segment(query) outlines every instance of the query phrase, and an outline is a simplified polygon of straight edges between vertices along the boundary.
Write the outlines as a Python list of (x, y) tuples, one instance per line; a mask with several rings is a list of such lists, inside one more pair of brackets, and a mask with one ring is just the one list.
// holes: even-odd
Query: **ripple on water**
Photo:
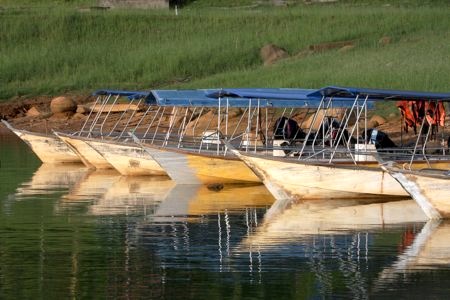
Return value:
[[(431, 295), (438, 298), (448, 296), (450, 284), (450, 227), (450, 223), (425, 223), (413, 201), (377, 203), (331, 202), (299, 203), (266, 219), (265, 214), (274, 200), (263, 186), (224, 187), (221, 191), (212, 191), (200, 186), (190, 187), (176, 186), (170, 180), (122, 177), (113, 172), (89, 172), (81, 166), (62, 166), (54, 167), (38, 164), (24, 144), (2, 140), (0, 151), (1, 167), (0, 172), (0, 295), (4, 298), (192, 298), (283, 298), (405, 298), (412, 295), (425, 298)], [(396, 212), (400, 208), (408, 214), (379, 215), (380, 210)]]

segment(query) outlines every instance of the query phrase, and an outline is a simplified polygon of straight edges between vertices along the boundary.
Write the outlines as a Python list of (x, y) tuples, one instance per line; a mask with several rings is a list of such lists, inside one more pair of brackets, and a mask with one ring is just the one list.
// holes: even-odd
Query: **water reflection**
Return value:
[(34, 173), (30, 181), (21, 184), (16, 190), (16, 199), (24, 198), (30, 196), (42, 195), (64, 191), (70, 188), (84, 178), (88, 172), (88, 169), (79, 164), (62, 164), (56, 165), (46, 164), (42, 164)]
[(380, 203), (378, 199), (374, 204), (369, 200), (335, 200), (331, 201), (321, 200), (308, 201), (306, 200), (296, 204), (275, 215), (271, 210), (269, 216), (250, 237), (243, 241), (243, 245), (248, 244), (257, 244), (259, 248), (268, 248), (294, 240), (300, 239), (312, 235), (326, 235), (341, 234), (346, 231), (353, 230), (367, 230), (381, 228), (388, 224), (397, 224), (417, 222), (426, 222), (427, 218), (418, 205), (413, 200), (407, 200), (382, 202)]
[(131, 215), (149, 215), (153, 214), (155, 210), (161, 202), (165, 200), (168, 194), (175, 185), (174, 182), (167, 178), (151, 177), (121, 177), (96, 201), (89, 208), (88, 213), (94, 215), (112, 215), (116, 214)]
[(416, 272), (426, 270), (442, 268), (450, 268), (450, 222), (444, 222), (429, 220), (417, 235), (413, 236), (409, 233), (407, 233), (410, 240), (409, 244), (393, 264), (382, 271), (379, 277), (379, 283), (388, 283), (400, 277), (404, 280), (407, 273)]
[(166, 217), (170, 217), (170, 220), (193, 220), (209, 214), (214, 214), (226, 212), (229, 213), (242, 213), (242, 210), (250, 208), (268, 208), (273, 204), (274, 198), (263, 185), (226, 185), (219, 190), (215, 190), (203, 185), (177, 185), (167, 196), (155, 213), (153, 220), (160, 221), (167, 219)]
[(351, 298), (362, 299), (384, 297), (398, 298), (435, 296), (448, 297), (450, 282), (449, 259), (450, 227), (448, 223), (425, 223), (423, 215), (413, 201), (403, 201), (378, 203), (347, 201), (302, 201), (267, 217), (268, 210), (274, 211), (273, 199), (263, 186), (230, 186), (211, 190), (204, 186), (175, 186), (171, 180), (147, 177), (123, 177), (114, 172), (88, 172), (82, 168), (55, 169), (31, 166), (26, 169), (28, 177), (16, 178), (12, 168), (2, 170), (2, 177), (16, 195), (0, 198), (0, 296), (7, 298), (166, 298), (174, 299), (255, 298), (291, 299), (308, 298)]
[(314, 273), (315, 281), (318, 287), (318, 291), (321, 296), (330, 296), (336, 294), (336, 286), (334, 282), (337, 276), (342, 278), (342, 285), (350, 294), (352, 298), (365, 299), (369, 297), (372, 284), (370, 273), (373, 272), (374, 260), (378, 255), (373, 249), (377, 250), (377, 235), (388, 228), (394, 230), (399, 227), (404, 231), (402, 236), (410, 237), (399, 242), (398, 249), (404, 249), (419, 230), (421, 226), (420, 222), (426, 222), (426, 216), (414, 201), (410, 200), (380, 202), (376, 200), (374, 204), (369, 200), (359, 201), (355, 200), (329, 201), (308, 201), (304, 200), (275, 213), (273, 209), (268, 212), (263, 222), (245, 237), (233, 250), (236, 255), (249, 255), (249, 269), (265, 270), (265, 266), (273, 264), (277, 261), (288, 261), (301, 258), (305, 260), (308, 267)]

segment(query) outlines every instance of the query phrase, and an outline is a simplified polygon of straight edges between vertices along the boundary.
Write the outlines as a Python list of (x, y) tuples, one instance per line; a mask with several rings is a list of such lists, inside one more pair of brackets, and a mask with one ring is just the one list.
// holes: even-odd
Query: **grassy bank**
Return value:
[[(262, 6), (236, 9), (208, 8), (201, 0), (181, 10), (177, 17), (173, 11), (125, 10), (93, 11), (79, 10), (77, 4), (22, 8), (11, 6), (0, 11), (0, 100), (22, 95), (56, 94), (70, 91), (83, 93), (99, 88), (148, 89), (158, 87), (224, 87), (228, 86), (307, 87), (319, 87), (331, 84), (438, 91), (449, 91), (448, 76), (450, 72), (450, 42), (450, 8), (443, 1), (418, 7), (419, 1), (398, 6), (386, 6), (382, 0), (368, 6), (354, 1), (331, 5), (294, 5), (287, 7)], [(263, 67), (258, 50), (267, 43), (274, 43), (286, 49), (292, 57), (269, 67)], [(353, 39), (356, 47), (344, 53), (334, 50), (298, 57), (294, 56), (311, 45)], [(389, 36), (392, 42), (383, 46), (377, 41), (384, 36)], [(90, 1), (79, 1), (84, 5), (89, 5)]]

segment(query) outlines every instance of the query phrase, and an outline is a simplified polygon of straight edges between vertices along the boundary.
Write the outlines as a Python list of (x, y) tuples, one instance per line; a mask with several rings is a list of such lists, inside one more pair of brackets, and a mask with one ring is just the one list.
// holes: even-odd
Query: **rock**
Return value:
[[(301, 128), (310, 128), (310, 127), (314, 130), (318, 130), (322, 120), (326, 117), (333, 117), (337, 119), (338, 120), (342, 120), (344, 116), (345, 112), (345, 109), (341, 108), (335, 108), (331, 109), (326, 110), (328, 111), (322, 110), (320, 110), (317, 115), (315, 122), (313, 123), (314, 115), (309, 116), (309, 117), (304, 123)], [(351, 118), (350, 123), (354, 123), (354, 118)]]
[(85, 114), (89, 112), (90, 111), (86, 106), (82, 105), (77, 105), (76, 113), (81, 114)]
[(262, 47), (260, 51), (260, 55), (264, 63), (264, 65), (270, 65), (279, 60), (282, 59), (289, 57), (289, 55), (286, 50), (276, 45), (272, 44), (268, 44), (263, 47)]
[(378, 115), (373, 115), (368, 122), (368, 126), (372, 128), (377, 127), (386, 123), (386, 119)]
[(57, 97), (53, 99), (52, 100), (50, 106), (51, 111), (56, 114), (57, 113), (74, 112), (77, 110), (77, 106), (75, 102), (71, 99), (67, 97), (61, 96), (62, 97)]
[(42, 113), (41, 116), (41, 118), (46, 119), (47, 119), (53, 116), (53, 113), (51, 112), (45, 112), (47, 113)]
[(84, 119), (87, 117), (83, 114), (81, 113), (76, 112), (78, 113), (76, 113), (71, 117), (74, 119), (81, 119), (79, 120)]
[(54, 120), (58, 120), (64, 119), (66, 120), (70, 118), (70, 117), (75, 114), (72, 112), (60, 112), (56, 113), (52, 113), (54, 114), (48, 119)]
[(241, 108), (232, 108), (230, 109), (228, 114), (230, 119), (238, 117), (242, 115), (243, 113), (243, 109)]
[(385, 46), (391, 43), (392, 41), (391, 37), (387, 36), (383, 36), (385, 37), (380, 38), (378, 42), (381, 46)]
[(31, 117), (36, 117), (41, 115), (40, 111), (34, 106), (32, 107), (26, 112), (26, 116)]

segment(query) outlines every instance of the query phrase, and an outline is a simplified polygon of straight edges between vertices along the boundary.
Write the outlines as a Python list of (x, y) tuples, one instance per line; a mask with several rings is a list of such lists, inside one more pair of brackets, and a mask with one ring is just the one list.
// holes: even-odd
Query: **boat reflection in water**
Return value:
[[(331, 295), (336, 291), (332, 281), (336, 276), (337, 272), (342, 276), (345, 286), (355, 298), (366, 298), (372, 295), (385, 295), (390, 293), (388, 286), (397, 283), (411, 283), (405, 275), (420, 270), (428, 272), (433, 269), (450, 269), (450, 223), (429, 222), (422, 225), (428, 218), (413, 200), (402, 200), (390, 202), (355, 205), (354, 201), (334, 202), (303, 201), (277, 214), (271, 214), (233, 249), (235, 255), (249, 256), (249, 263), (253, 269), (262, 269), (275, 261), (291, 260), (295, 257), (302, 257), (308, 261), (319, 287), (321, 295)], [(386, 253), (381, 250), (379, 237), (385, 230), (392, 231), (399, 229), (403, 232), (397, 246), (399, 253), (391, 264), (386, 267)], [(393, 285), (390, 291), (394, 291), (391, 296), (396, 296), (397, 289)], [(379, 275), (374, 281), (370, 273)]]
[(30, 181), (21, 184), (16, 190), (16, 199), (20, 199), (24, 197), (31, 196), (51, 194), (65, 191), (73, 186), (87, 175), (88, 169), (81, 164), (48, 164), (44, 163), (35, 171)]
[(93, 204), (89, 206), (88, 213), (92, 215), (143, 215), (145, 216), (153, 214), (155, 210), (162, 201), (164, 201), (168, 194), (176, 184), (167, 177), (150, 177), (146, 176), (140, 177), (139, 176), (127, 177), (122, 176), (113, 184), (111, 188), (105, 193)]
[(434, 220), (430, 220), (423, 227), (419, 233), (415, 236), (410, 244), (391, 266), (384, 269), (379, 275), (376, 287), (383, 288), (387, 285), (395, 283), (398, 281), (408, 281), (408, 274), (424, 271), (432, 269), (450, 269), (450, 221), (441, 222)]
[(161, 221), (167, 218), (182, 220), (193, 220), (204, 217), (205, 215), (227, 213), (225, 214), (236, 213), (242, 213), (244, 209), (268, 208), (275, 201), (273, 197), (263, 185), (245, 185), (205, 186), (207, 185), (178, 185), (170, 192), (152, 217), (152, 221)]
[(279, 242), (283, 243), (292, 238), (294, 239), (304, 237), (305, 235), (326, 234), (342, 234), (343, 231), (354, 230), (363, 230), (376, 229), (388, 224), (398, 224), (416, 222), (426, 222), (427, 218), (418, 205), (413, 201), (409, 200), (389, 201), (380, 203), (378, 199), (374, 204), (369, 200), (335, 200), (331, 201), (321, 200), (305, 200), (292, 205), (286, 209), (281, 209), (281, 212), (274, 211), (280, 208), (272, 207), (267, 213), (263, 223), (258, 228), (256, 232), (244, 242), (248, 244), (256, 244), (263, 249), (265, 245), (270, 246)]
[(114, 170), (97, 170), (91, 172), (71, 189), (68, 194), (63, 196), (59, 204), (58, 208), (61, 212), (65, 209), (74, 208), (81, 205), (85, 207), (87, 215), (145, 215), (154, 213), (154, 207), (164, 200), (169, 192), (176, 185), (169, 178), (160, 176), (156, 177), (142, 176), (125, 177), (120, 175)]
[(97, 170), (95, 171), (91, 171), (81, 180), (75, 184), (68, 194), (63, 196), (63, 200), (68, 202), (85, 201), (90, 201), (99, 199), (104, 194), (113, 186), (116, 181), (122, 176), (114, 170)]

